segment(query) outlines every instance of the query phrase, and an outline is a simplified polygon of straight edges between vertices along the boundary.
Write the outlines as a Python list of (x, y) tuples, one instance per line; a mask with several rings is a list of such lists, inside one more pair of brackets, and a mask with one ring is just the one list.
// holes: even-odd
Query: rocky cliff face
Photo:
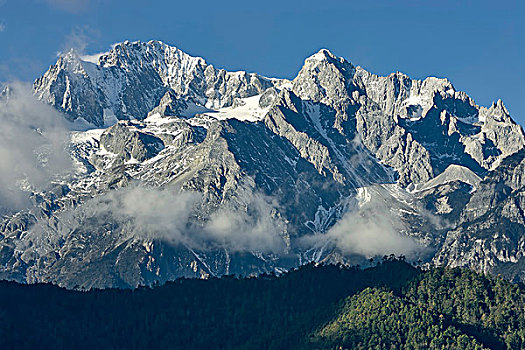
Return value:
[(293, 81), (261, 77), (254, 73), (223, 71), (164, 43), (153, 41), (119, 44), (93, 64), (69, 51), (34, 84), (35, 97), (63, 112), (68, 120), (92, 124), (90, 130), (72, 133), (69, 150), (77, 165), (76, 175), (58, 182), (45, 191), (33, 193), (34, 207), (4, 218), (0, 226), (0, 277), (30, 282), (49, 281), (69, 287), (126, 287), (165, 281), (181, 276), (202, 277), (235, 273), (244, 275), (287, 269), (310, 260), (359, 263), (372, 256), (395, 253), (430, 262), (470, 266), (480, 270), (506, 273), (509, 277), (524, 278), (522, 265), (524, 220), (521, 199), (525, 136), (500, 101), (489, 108), (480, 107), (464, 93), (456, 91), (447, 79), (413, 80), (399, 72), (380, 78), (323, 49), (309, 58)]
[(217, 69), (206, 63), (201, 57), (193, 57), (176, 48), (157, 41), (144, 42), (125, 42), (117, 45), (108, 53), (100, 56), (97, 64), (84, 61), (73, 51), (61, 55), (56, 63), (40, 78), (34, 82), (35, 95), (41, 100), (66, 113), (70, 120), (81, 118), (98, 127), (110, 124), (115, 117), (119, 120), (144, 119), (149, 111), (158, 104), (162, 97), (168, 92), (172, 92), (181, 103), (196, 104), (210, 108), (217, 108), (231, 106), (236, 98), (250, 97), (261, 93), (268, 88), (283, 83), (283, 80), (271, 79), (244, 72), (228, 72), (222, 69)]
[(522, 178), (525, 153), (521, 150), (503, 160), (499, 166), (485, 177), (464, 208), (457, 225), (447, 233), (443, 247), (433, 259), (435, 263), (470, 267), (481, 271), (502, 273), (508, 277), (523, 280), (524, 276), (524, 271), (521, 267), (523, 263), (524, 231), (525, 224), (524, 217), (523, 185)]

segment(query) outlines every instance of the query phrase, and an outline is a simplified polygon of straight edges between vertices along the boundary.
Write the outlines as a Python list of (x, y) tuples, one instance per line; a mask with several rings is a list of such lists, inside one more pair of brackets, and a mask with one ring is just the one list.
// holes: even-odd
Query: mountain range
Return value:
[[(69, 172), (52, 178), (43, 187), (24, 186), (31, 204), (6, 212), (0, 223), (0, 278), (28, 283), (49, 282), (68, 288), (136, 287), (186, 277), (204, 278), (232, 274), (247, 276), (268, 272), (282, 272), (311, 261), (329, 263), (366, 264), (369, 258), (393, 254), (428, 264), (469, 267), (482, 272), (500, 274), (511, 280), (525, 281), (525, 134), (499, 99), (488, 108), (479, 106), (465, 93), (457, 90), (447, 79), (414, 80), (399, 72), (380, 77), (324, 49), (307, 58), (294, 80), (263, 77), (255, 73), (225, 71), (159, 41), (125, 42), (114, 45), (111, 51), (95, 56), (82, 56), (73, 51), (65, 52), (32, 87), (31, 96), (51, 107), (64, 124), (68, 156), (74, 160)], [(16, 110), (16, 88), (7, 87), (0, 96), (0, 110)]]

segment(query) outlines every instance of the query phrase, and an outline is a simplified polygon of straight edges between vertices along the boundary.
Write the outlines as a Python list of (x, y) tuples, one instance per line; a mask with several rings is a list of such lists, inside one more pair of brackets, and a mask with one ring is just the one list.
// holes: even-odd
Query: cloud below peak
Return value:
[(63, 116), (55, 110), (34, 98), (31, 91), (31, 87), (20, 83), (12, 83), (0, 97), (0, 120), (2, 120), (2, 127), (0, 131), (0, 214), (12, 210), (19, 210), (28, 205), (30, 191), (44, 189), (56, 175), (69, 171), (72, 165), (71, 160), (65, 149), (68, 139), (67, 129), (63, 121)]

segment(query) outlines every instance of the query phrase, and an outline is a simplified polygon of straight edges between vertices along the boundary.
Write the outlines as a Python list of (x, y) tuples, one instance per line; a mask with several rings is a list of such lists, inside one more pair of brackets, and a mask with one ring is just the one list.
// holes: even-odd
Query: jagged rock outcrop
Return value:
[(112, 153), (117, 154), (121, 157), (123, 161), (136, 161), (141, 162), (156, 156), (164, 147), (162, 140), (150, 134), (144, 133), (133, 128), (127, 127), (123, 123), (118, 123), (109, 128), (101, 135), (100, 144), (102, 148)]
[(523, 181), (523, 166), (525, 158), (525, 152), (521, 150), (503, 160), (497, 168), (486, 176), (473, 193), (471, 198), (464, 207), (458, 224), (447, 233), (443, 246), (439, 251), (434, 259), (435, 263), (456, 266), (466, 266), (488, 273), (492, 272), (501, 273), (510, 278), (524, 279), (525, 275), (523, 270), (518, 269), (515, 265), (521, 265), (524, 259), (525, 235), (525, 189)]
[[(336, 110), (336, 116), (331, 126), (351, 140), (358, 135), (362, 142), (378, 159), (398, 172), (400, 184), (407, 186), (428, 181), (452, 164), (464, 165), (480, 175), (497, 166), (500, 160), (525, 146), (525, 139), (522, 129), (510, 119), (506, 110), (500, 101), (489, 109), (477, 106), (465, 93), (456, 91), (447, 79), (428, 78), (423, 81), (412, 80), (402, 73), (394, 73), (387, 77), (379, 77), (351, 64), (342, 58), (337, 58), (327, 50), (323, 49), (306, 60), (305, 64), (293, 82), (293, 90), (300, 98), (325, 104)], [(503, 140), (502, 135), (508, 135), (509, 143)]]
[(96, 126), (104, 126), (115, 117), (120, 120), (143, 119), (157, 105), (169, 90), (179, 98), (187, 99), (207, 108), (215, 108), (231, 106), (235, 98), (253, 96), (261, 93), (268, 88), (283, 83), (283, 80), (265, 78), (254, 73), (238, 72), (228, 72), (222, 69), (217, 69), (206, 63), (201, 57), (193, 57), (174, 47), (169, 46), (159, 41), (141, 42), (125, 42), (118, 44), (108, 53), (100, 56), (97, 64), (84, 61), (73, 50), (61, 55), (56, 63), (40, 78), (34, 82), (35, 95), (41, 100), (66, 113), (71, 120), (82, 118)]

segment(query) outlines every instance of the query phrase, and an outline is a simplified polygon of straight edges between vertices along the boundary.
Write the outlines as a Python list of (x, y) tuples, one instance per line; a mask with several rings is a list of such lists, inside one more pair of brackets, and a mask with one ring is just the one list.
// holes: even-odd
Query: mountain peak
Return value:
[(70, 49), (64, 52), (60, 52), (58, 55), (58, 59), (60, 62), (60, 60), (68, 62), (76, 62), (80, 59), (80, 55), (78, 53), (74, 48), (70, 48)]
[(337, 57), (332, 52), (325, 48), (322, 48), (317, 52), (306, 59), (307, 60), (325, 61), (329, 59), (336, 59)]
[(105, 125), (104, 118), (114, 116), (119, 120), (144, 119), (153, 108), (157, 105), (169, 89), (181, 100), (189, 99), (201, 107), (216, 109), (231, 106), (235, 98), (245, 98), (260, 94), (270, 87), (283, 82), (281, 80), (265, 78), (254, 73), (238, 72), (230, 72), (210, 66), (203, 58), (189, 55), (175, 46), (168, 45), (160, 41), (153, 40), (148, 42), (134, 41), (126, 41), (114, 45), (110, 52), (84, 56), (80, 56), (73, 50), (61, 55), (55, 65), (34, 83), (35, 94), (38, 98), (55, 106), (67, 113), (72, 121), (80, 117), (97, 126)]
[(317, 52), (310, 56), (305, 59), (305, 66), (316, 66), (319, 64), (334, 64), (338, 67), (349, 66), (354, 66), (343, 57), (339, 57), (334, 54), (329, 50), (324, 47)]
[(509, 113), (506, 107), (501, 99), (499, 99), (495, 102), (493, 102), (493, 108), (501, 111), (506, 115), (510, 114)]

